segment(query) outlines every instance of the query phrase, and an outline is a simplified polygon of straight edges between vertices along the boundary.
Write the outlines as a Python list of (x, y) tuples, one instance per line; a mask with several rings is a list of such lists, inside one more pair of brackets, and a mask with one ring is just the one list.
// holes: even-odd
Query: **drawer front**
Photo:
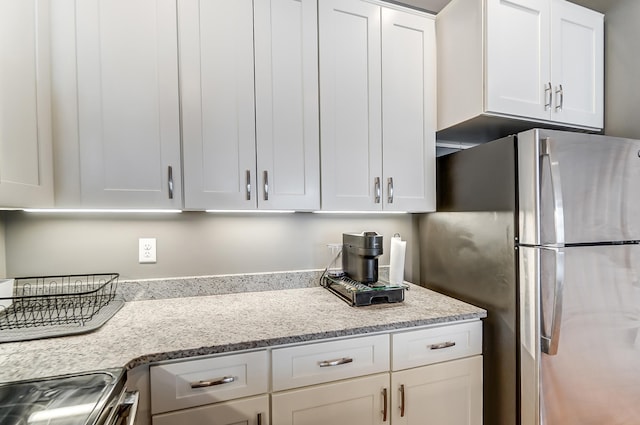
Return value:
[(273, 390), (276, 391), (327, 382), (364, 375), (388, 371), (390, 354), (389, 345), (389, 335), (374, 336), (333, 341), (276, 349), (272, 351), (273, 383)]
[(184, 361), (170, 364), (154, 366), (150, 367), (151, 413), (153, 414), (220, 402), (236, 398), (250, 396), (268, 392), (268, 355), (266, 351), (259, 351), (218, 357)]
[(431, 364), (480, 354), (482, 353), (482, 323), (478, 321), (438, 327), (414, 331), (410, 331), (393, 334), (392, 339), (393, 352), (392, 357), (392, 370), (394, 371)]

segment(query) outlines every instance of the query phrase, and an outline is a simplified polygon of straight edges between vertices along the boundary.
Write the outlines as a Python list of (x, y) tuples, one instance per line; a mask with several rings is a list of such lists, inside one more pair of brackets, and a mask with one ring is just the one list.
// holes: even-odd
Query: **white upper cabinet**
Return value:
[(563, 0), (452, 0), (437, 17), (438, 48), (438, 131), (478, 117), (504, 117), (545, 124), (599, 131), (603, 126), (603, 82), (604, 56), (603, 15)]
[(49, 1), (1, 0), (0, 5), (0, 207), (53, 207), (53, 178), (50, 69), (50, 18)]
[(315, 210), (320, 208), (320, 167), (318, 79), (317, 0), (259, 0), (254, 2), (256, 94), (257, 173), (259, 181), (259, 193), (258, 206), (262, 209), (280, 209)]
[(429, 211), (435, 208), (434, 140), (435, 134), (435, 37), (433, 17), (405, 9), (357, 0), (321, 0), (319, 10), (320, 86), (322, 189), (322, 210), (353, 210), (374, 211), (378, 210)]
[(182, 207), (181, 181), (176, 18), (176, 0), (80, 0), (76, 2), (77, 102), (81, 205), (85, 207), (178, 208)]
[(380, 6), (357, 0), (321, 0), (319, 10), (320, 80), (322, 192), (322, 208), (326, 210), (381, 210), (382, 161), (381, 102), (381, 41)]
[(382, 7), (382, 100), (383, 178), (383, 210), (420, 211), (435, 211), (435, 146), (436, 104), (435, 23), (433, 19)]
[(572, 124), (598, 128), (603, 128), (604, 89), (604, 39), (603, 16), (600, 14), (566, 1), (554, 0), (552, 4), (551, 23), (552, 42), (551, 47), (551, 60), (552, 64), (551, 81), (553, 85), (552, 120)]
[(185, 207), (190, 209), (225, 208), (252, 209), (256, 207), (254, 70), (253, 51), (253, 2), (249, 0), (178, 0), (180, 59), (180, 80), (183, 132), (183, 147), (185, 194)]
[(317, 39), (317, 8), (315, 0), (274, 0), (253, 2), (249, 0), (179, 0), (179, 26), (185, 193), (185, 208), (190, 209), (280, 209), (310, 210), (319, 208), (319, 157)]
[(487, 0), (486, 25), (487, 37), (486, 48), (486, 107), (487, 111), (540, 119), (549, 119), (549, 108), (544, 106), (549, 96), (545, 94), (545, 88), (550, 80), (549, 30), (550, 18), (550, 5), (548, 1), (532, 0), (497, 1)]

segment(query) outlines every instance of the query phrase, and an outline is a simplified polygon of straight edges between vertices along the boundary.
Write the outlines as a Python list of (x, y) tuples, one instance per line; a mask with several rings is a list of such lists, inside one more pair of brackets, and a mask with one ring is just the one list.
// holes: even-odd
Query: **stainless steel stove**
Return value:
[(123, 368), (99, 371), (34, 380), (13, 382), (0, 384), (0, 425), (108, 425), (133, 424), (137, 406), (137, 392), (125, 392), (126, 373)]

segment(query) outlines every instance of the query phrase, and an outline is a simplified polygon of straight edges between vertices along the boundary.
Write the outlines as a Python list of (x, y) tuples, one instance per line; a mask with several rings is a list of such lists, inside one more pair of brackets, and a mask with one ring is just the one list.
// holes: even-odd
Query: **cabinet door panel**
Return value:
[(254, 79), (253, 44), (253, 8), (251, 0), (178, 0), (180, 59), (180, 79), (183, 132), (183, 147), (185, 190), (185, 207), (189, 209), (226, 208), (255, 209), (257, 205), (255, 163)]
[(51, 119), (49, 26), (49, 1), (4, 0), (0, 2), (0, 103), (0, 207), (52, 207), (53, 201), (52, 138)]
[(383, 201), (385, 210), (421, 211), (435, 210), (435, 108), (436, 102), (435, 79), (435, 23), (432, 19), (390, 9), (382, 8), (382, 95), (383, 163), (385, 194)]
[(274, 424), (283, 425), (364, 425), (383, 424), (383, 414), (384, 404), (383, 389), (388, 388), (389, 380), (388, 374), (381, 374), (368, 377), (355, 379), (278, 393), (272, 394), (272, 418)]
[(269, 425), (269, 399), (267, 395), (258, 397), (242, 399), (184, 410), (153, 416), (152, 421), (152, 425), (184, 425), (188, 424), (225, 425)]
[(551, 81), (548, 49), (549, 45), (550, 11), (549, 3), (545, 1), (529, 0), (487, 0), (486, 29), (487, 33), (486, 46), (486, 111), (490, 112), (549, 120), (550, 110), (545, 105), (549, 99), (545, 89)]
[[(261, 209), (320, 209), (318, 85), (317, 22), (317, 0), (271, 0), (255, 2), (256, 125), (257, 137), (257, 168), (259, 183), (259, 205)], [(268, 172), (268, 196), (265, 195), (264, 171)]]
[[(83, 206), (181, 207), (177, 53), (175, 0), (116, 0), (105, 2), (94, 0), (76, 2), (77, 24), (77, 60), (79, 139)], [(169, 166), (173, 171), (173, 194), (169, 187)]]
[(372, 4), (353, 0), (329, 0), (319, 4), (320, 84), (322, 191), (322, 208), (328, 210), (381, 210), (382, 202), (376, 202), (374, 180), (382, 178), (381, 125), (381, 63), (380, 40), (380, 7)]
[(603, 18), (601, 14), (565, 1), (552, 1), (552, 21), (551, 25), (552, 37), (551, 49), (552, 79), (554, 86), (554, 98), (552, 112), (552, 120), (571, 124), (603, 128), (603, 83), (604, 79), (603, 50)]
[[(482, 355), (393, 373), (392, 380), (393, 398), (397, 407), (393, 409), (391, 422), (395, 425), (404, 424), (439, 425), (482, 425)], [(403, 399), (401, 388), (405, 394)]]

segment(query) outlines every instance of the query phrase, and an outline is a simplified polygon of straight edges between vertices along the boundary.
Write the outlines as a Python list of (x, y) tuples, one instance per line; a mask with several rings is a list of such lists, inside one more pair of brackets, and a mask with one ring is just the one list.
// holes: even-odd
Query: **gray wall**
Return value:
[(640, 139), (640, 77), (640, 24), (640, 0), (618, 0), (611, 2), (605, 13), (605, 134), (614, 136)]
[[(3, 213), (7, 277), (82, 273), (119, 272), (122, 279), (161, 278), (296, 270), (323, 269), (331, 258), (326, 243), (341, 242), (343, 232), (376, 231), (384, 236), (384, 254), (379, 260), (380, 265), (387, 265), (390, 239), (394, 233), (400, 233), (407, 242), (407, 258), (405, 264), (405, 277), (411, 281), (419, 279), (419, 256), (417, 238), (417, 216), (409, 214), (395, 215), (333, 215), (302, 213), (280, 215), (270, 214), (255, 215), (251, 214), (218, 215), (201, 212), (185, 212), (174, 215), (139, 215), (47, 214), (12, 211)], [(138, 241), (140, 237), (157, 237), (157, 264), (138, 264)]]

